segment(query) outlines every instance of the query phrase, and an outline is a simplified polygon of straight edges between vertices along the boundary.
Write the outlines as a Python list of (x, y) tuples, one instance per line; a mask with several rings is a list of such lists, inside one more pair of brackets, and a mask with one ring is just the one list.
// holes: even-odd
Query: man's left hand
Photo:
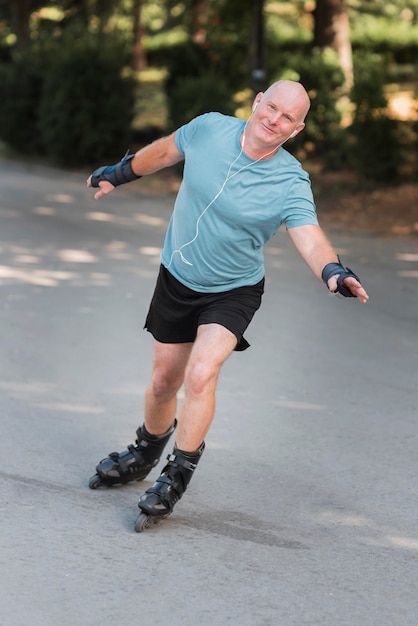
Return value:
[[(359, 281), (352, 277), (346, 277), (342, 282), (345, 287), (351, 292), (353, 296), (359, 298), (360, 302), (365, 303), (368, 301), (369, 297), (367, 293)], [(339, 275), (335, 274), (329, 279), (327, 284), (330, 291), (335, 293), (337, 289), (337, 280)]]

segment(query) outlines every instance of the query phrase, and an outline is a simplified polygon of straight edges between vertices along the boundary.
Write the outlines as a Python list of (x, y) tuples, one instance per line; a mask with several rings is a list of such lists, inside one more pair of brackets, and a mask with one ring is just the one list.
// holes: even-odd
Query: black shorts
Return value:
[(156, 340), (162, 343), (186, 343), (195, 341), (198, 327), (203, 324), (216, 323), (222, 325), (233, 333), (237, 338), (237, 345), (235, 350), (242, 351), (249, 347), (249, 343), (244, 339), (243, 334), (260, 306), (264, 289), (264, 278), (254, 286), (246, 286), (219, 293), (204, 293), (193, 291), (178, 281), (162, 264), (144, 327), (151, 333)]

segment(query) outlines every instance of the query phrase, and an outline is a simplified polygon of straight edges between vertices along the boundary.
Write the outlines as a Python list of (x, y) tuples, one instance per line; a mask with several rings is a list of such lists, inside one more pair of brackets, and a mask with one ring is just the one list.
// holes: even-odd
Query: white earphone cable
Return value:
[(245, 125), (243, 132), (240, 152), (238, 155), (230, 165), (225, 179), (220, 189), (199, 216), (196, 222), (196, 228), (194, 237), (189, 241), (183, 244), (178, 248), (172, 252), (167, 268), (171, 266), (175, 254), (178, 253), (181, 259), (186, 265), (193, 266), (193, 264), (185, 258), (182, 252), (183, 249), (195, 242), (199, 235), (199, 225), (201, 220), (207, 211), (220, 196), (224, 190), (227, 183), (238, 174), (249, 167), (257, 163), (279, 149), (282, 144), (280, 144), (268, 152), (264, 154), (256, 160), (249, 163), (243, 166), (231, 175), (231, 170), (234, 165), (242, 155), (245, 143), (245, 132), (249, 119)]

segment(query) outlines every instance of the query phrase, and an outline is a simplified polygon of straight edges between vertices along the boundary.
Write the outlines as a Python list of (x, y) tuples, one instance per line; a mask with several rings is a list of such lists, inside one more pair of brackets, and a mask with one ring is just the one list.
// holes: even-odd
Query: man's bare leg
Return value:
[(204, 440), (210, 428), (215, 412), (217, 382), (222, 365), (235, 348), (237, 341), (236, 336), (224, 327), (217, 324), (200, 325), (185, 371), (184, 384), (185, 397), (179, 414), (176, 438), (176, 443), (179, 449), (189, 451), (196, 450)]
[[(175, 504), (184, 494), (201, 457), (204, 449), (204, 440), (213, 420), (215, 409), (215, 393), (221, 366), (235, 348), (237, 341), (235, 336), (225, 328), (217, 324), (201, 325), (183, 371), (185, 391), (185, 398), (179, 415), (176, 442), (173, 454), (168, 457), (168, 462), (154, 484), (141, 497), (138, 503), (141, 512), (136, 520), (135, 529), (139, 532), (171, 513)], [(154, 396), (157, 387), (154, 378), (147, 397), (149, 407), (160, 408), (161, 415), (173, 417), (173, 393), (175, 377), (169, 377), (171, 393), (166, 393), (165, 403), (161, 401), (165, 394), (160, 389), (160, 398), (158, 403)]]
[(135, 445), (129, 445), (126, 450), (119, 453), (111, 453), (96, 466), (96, 474), (89, 480), (89, 486), (93, 489), (103, 486), (107, 486), (129, 482), (133, 480), (143, 480), (159, 460), (164, 449), (174, 430), (173, 426), (176, 413), (176, 395), (183, 382), (186, 364), (192, 348), (193, 343), (169, 345), (155, 342), (154, 349), (154, 362), (151, 383), (146, 393), (145, 404), (145, 429), (141, 426), (136, 430), (137, 437)]
[(183, 384), (185, 368), (192, 349), (193, 343), (171, 344), (165, 344), (154, 340), (153, 357), (153, 364), (151, 382), (145, 393), (144, 418), (145, 427), (150, 434), (160, 435), (166, 432), (172, 427), (177, 412), (177, 393)]
[(176, 414), (177, 402), (177, 393), (184, 381), (185, 398), (178, 417), (178, 425), (176, 443), (180, 449), (192, 451), (197, 449), (205, 438), (214, 417), (216, 387), (221, 366), (235, 348), (237, 340), (234, 334), (221, 325), (215, 324), (200, 325), (194, 344), (164, 344), (154, 341), (154, 359), (151, 383), (147, 390), (145, 398), (145, 426), (151, 434), (162, 434), (172, 426)]

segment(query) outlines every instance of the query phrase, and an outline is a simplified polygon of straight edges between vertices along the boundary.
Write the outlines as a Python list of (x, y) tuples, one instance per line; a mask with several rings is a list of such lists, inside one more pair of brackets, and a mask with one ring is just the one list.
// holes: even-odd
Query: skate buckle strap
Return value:
[(168, 461), (176, 464), (183, 467), (188, 470), (193, 471), (197, 468), (197, 463), (193, 463), (185, 459), (179, 458), (179, 456), (174, 453), (171, 454), (166, 457)]

